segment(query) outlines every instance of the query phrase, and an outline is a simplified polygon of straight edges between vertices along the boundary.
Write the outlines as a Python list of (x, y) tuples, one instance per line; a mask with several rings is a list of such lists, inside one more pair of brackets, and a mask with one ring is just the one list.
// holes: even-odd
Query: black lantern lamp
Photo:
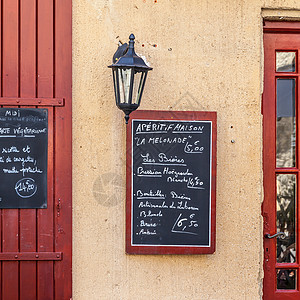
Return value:
[(136, 54), (134, 48), (134, 41), (135, 37), (132, 33), (129, 37), (129, 46), (126, 44), (124, 44), (118, 48), (113, 58), (113, 64), (107, 67), (112, 68), (115, 94), (116, 102), (117, 107), (122, 110), (125, 114), (125, 119), (127, 125), (128, 123), (130, 113), (138, 108), (140, 104), (145, 83), (148, 71), (153, 69), (151, 67), (147, 66), (143, 59)]

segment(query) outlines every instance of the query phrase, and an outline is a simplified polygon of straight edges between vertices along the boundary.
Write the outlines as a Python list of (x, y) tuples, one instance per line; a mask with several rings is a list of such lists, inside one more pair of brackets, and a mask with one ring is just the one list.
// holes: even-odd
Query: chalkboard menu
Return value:
[(0, 108), (0, 208), (47, 208), (47, 159), (48, 137), (48, 113), (47, 109), (11, 108)]
[(216, 134), (216, 112), (167, 112), (137, 111), (132, 115), (127, 134), (127, 176), (127, 252), (135, 254), (190, 254), (213, 253), (215, 246), (215, 216)]

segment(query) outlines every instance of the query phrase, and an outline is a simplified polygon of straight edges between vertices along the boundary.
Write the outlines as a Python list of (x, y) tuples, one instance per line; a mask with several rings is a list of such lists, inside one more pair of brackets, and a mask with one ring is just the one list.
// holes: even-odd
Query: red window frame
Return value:
[[(263, 167), (264, 201), (262, 207), (262, 213), (264, 220), (264, 275), (263, 300), (290, 300), (299, 299), (300, 295), (300, 288), (299, 273), (300, 269), (299, 258), (300, 233), (299, 218), (300, 214), (299, 203), (300, 163), (299, 122), (300, 110), (299, 99), (300, 67), (299, 63), (300, 47), (300, 22), (278, 22), (264, 21), (264, 89), (262, 106), (263, 118)], [(277, 193), (276, 184), (276, 178), (277, 174), (297, 174), (296, 211), (296, 226), (295, 230), (297, 234), (296, 241), (297, 256), (296, 263), (277, 263), (276, 242), (276, 238), (272, 239), (265, 238), (265, 234), (273, 234), (277, 232), (276, 221), (276, 197)], [(276, 167), (276, 78), (296, 78), (296, 101), (295, 105), (296, 115), (296, 166), (289, 168), (280, 168)], [(297, 51), (296, 72), (276, 72), (276, 51)], [(277, 280), (276, 269), (297, 269), (296, 290), (289, 290), (277, 289)]]

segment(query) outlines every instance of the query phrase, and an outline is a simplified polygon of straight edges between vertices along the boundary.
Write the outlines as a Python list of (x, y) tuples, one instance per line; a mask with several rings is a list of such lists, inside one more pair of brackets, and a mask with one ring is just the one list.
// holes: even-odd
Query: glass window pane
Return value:
[(295, 63), (296, 53), (294, 52), (278, 52), (280, 51), (276, 52), (276, 72), (295, 72)]
[(295, 167), (295, 143), (296, 145), (295, 136), (296, 132), (295, 115), (295, 79), (277, 79), (277, 113), (276, 136), (276, 167)]
[(296, 278), (297, 272), (296, 270), (282, 269), (278, 269), (277, 272), (277, 289), (296, 289)]
[(295, 226), (295, 211), (296, 207), (295, 203), (296, 191), (296, 175), (290, 174), (281, 174), (277, 176), (277, 217), (276, 222), (277, 228), (277, 232), (284, 232), (285, 236), (283, 239), (279, 237), (277, 239), (277, 263), (293, 263), (296, 261)]

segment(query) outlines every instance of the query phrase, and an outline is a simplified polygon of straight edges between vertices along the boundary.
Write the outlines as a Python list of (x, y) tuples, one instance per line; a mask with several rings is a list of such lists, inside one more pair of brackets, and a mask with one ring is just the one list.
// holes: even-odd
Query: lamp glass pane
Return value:
[(132, 99), (132, 103), (135, 104), (139, 104), (140, 92), (142, 83), (144, 76), (144, 72), (135, 72), (134, 81), (133, 92)]
[(129, 99), (130, 85), (131, 75), (132, 69), (118, 69), (119, 86), (120, 92), (120, 103), (129, 103)]
[(138, 92), (137, 99), (137, 103), (140, 104), (140, 102), (142, 95), (145, 82), (146, 78), (147, 72), (142, 72), (142, 75), (140, 80)]
[(116, 104), (118, 103), (118, 91), (117, 76), (117, 70), (115, 69), (113, 69), (113, 74), (114, 90), (115, 94)]

